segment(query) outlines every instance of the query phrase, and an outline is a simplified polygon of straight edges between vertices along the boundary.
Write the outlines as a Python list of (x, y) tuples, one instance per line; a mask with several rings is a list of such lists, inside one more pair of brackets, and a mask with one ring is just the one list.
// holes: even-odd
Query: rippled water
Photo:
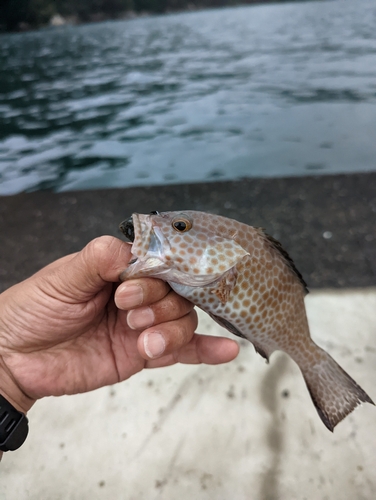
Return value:
[(372, 0), (338, 1), (264, 5), (164, 16), (0, 36), (0, 194), (47, 188), (61, 190), (226, 179), (255, 176), (281, 176), (376, 170), (376, 2)]

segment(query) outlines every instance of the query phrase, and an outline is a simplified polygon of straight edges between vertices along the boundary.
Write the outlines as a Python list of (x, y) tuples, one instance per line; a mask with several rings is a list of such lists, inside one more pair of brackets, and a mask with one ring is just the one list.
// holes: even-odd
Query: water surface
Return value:
[(44, 188), (61, 190), (230, 179), (258, 176), (290, 176), (376, 170), (376, 3), (372, 0), (338, 1), (259, 5), (44, 30), (22, 34), (0, 35), (0, 195)]

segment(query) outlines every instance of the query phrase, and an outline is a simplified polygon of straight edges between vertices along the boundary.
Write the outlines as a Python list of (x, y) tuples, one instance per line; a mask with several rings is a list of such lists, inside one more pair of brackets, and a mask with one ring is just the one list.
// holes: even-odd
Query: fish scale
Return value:
[(205, 311), (218, 323), (231, 332), (252, 342), (257, 352), (267, 359), (276, 350), (283, 350), (297, 363), (300, 368), (318, 414), (330, 431), (361, 402), (373, 403), (371, 399), (341, 367), (335, 362), (331, 356), (313, 342), (310, 335), (304, 302), (307, 286), (292, 260), (278, 241), (265, 233), (262, 229), (249, 226), (232, 219), (197, 211), (153, 213), (146, 215), (134, 214), (119, 227), (132, 242), (132, 259), (120, 278), (124, 280), (149, 276), (167, 281), (174, 291)]

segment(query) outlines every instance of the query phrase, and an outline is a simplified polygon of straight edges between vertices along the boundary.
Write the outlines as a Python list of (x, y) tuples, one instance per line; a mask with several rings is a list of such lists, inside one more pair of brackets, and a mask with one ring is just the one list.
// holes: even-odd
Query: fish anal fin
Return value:
[(319, 415), (325, 426), (332, 432), (334, 427), (356, 408), (360, 404), (364, 402), (374, 404), (372, 400), (360, 386), (322, 349), (319, 348), (321, 361), (308, 369), (303, 371), (303, 375), (312, 400)]
[(237, 277), (237, 272), (236, 267), (233, 267), (223, 275), (223, 277), (217, 282), (215, 287), (211, 289), (211, 293), (215, 294), (224, 306), (226, 304), (229, 298), (231, 292), (236, 285)]

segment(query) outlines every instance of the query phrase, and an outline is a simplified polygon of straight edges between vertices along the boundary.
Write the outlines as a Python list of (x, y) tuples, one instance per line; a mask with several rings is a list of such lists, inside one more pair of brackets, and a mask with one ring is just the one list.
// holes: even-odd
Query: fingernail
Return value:
[(130, 328), (135, 330), (151, 326), (154, 322), (155, 317), (153, 312), (150, 307), (140, 307), (142, 308), (135, 309), (128, 312), (127, 317), (127, 323)]
[(166, 346), (164, 338), (160, 333), (156, 332), (152, 332), (146, 334), (144, 338), (144, 348), (147, 355), (151, 358), (155, 358), (161, 356), (165, 350), (165, 346)]
[(140, 285), (133, 285), (123, 284), (118, 287), (115, 298), (115, 302), (117, 306), (121, 309), (131, 309), (137, 307), (141, 305), (143, 301), (143, 291)]

